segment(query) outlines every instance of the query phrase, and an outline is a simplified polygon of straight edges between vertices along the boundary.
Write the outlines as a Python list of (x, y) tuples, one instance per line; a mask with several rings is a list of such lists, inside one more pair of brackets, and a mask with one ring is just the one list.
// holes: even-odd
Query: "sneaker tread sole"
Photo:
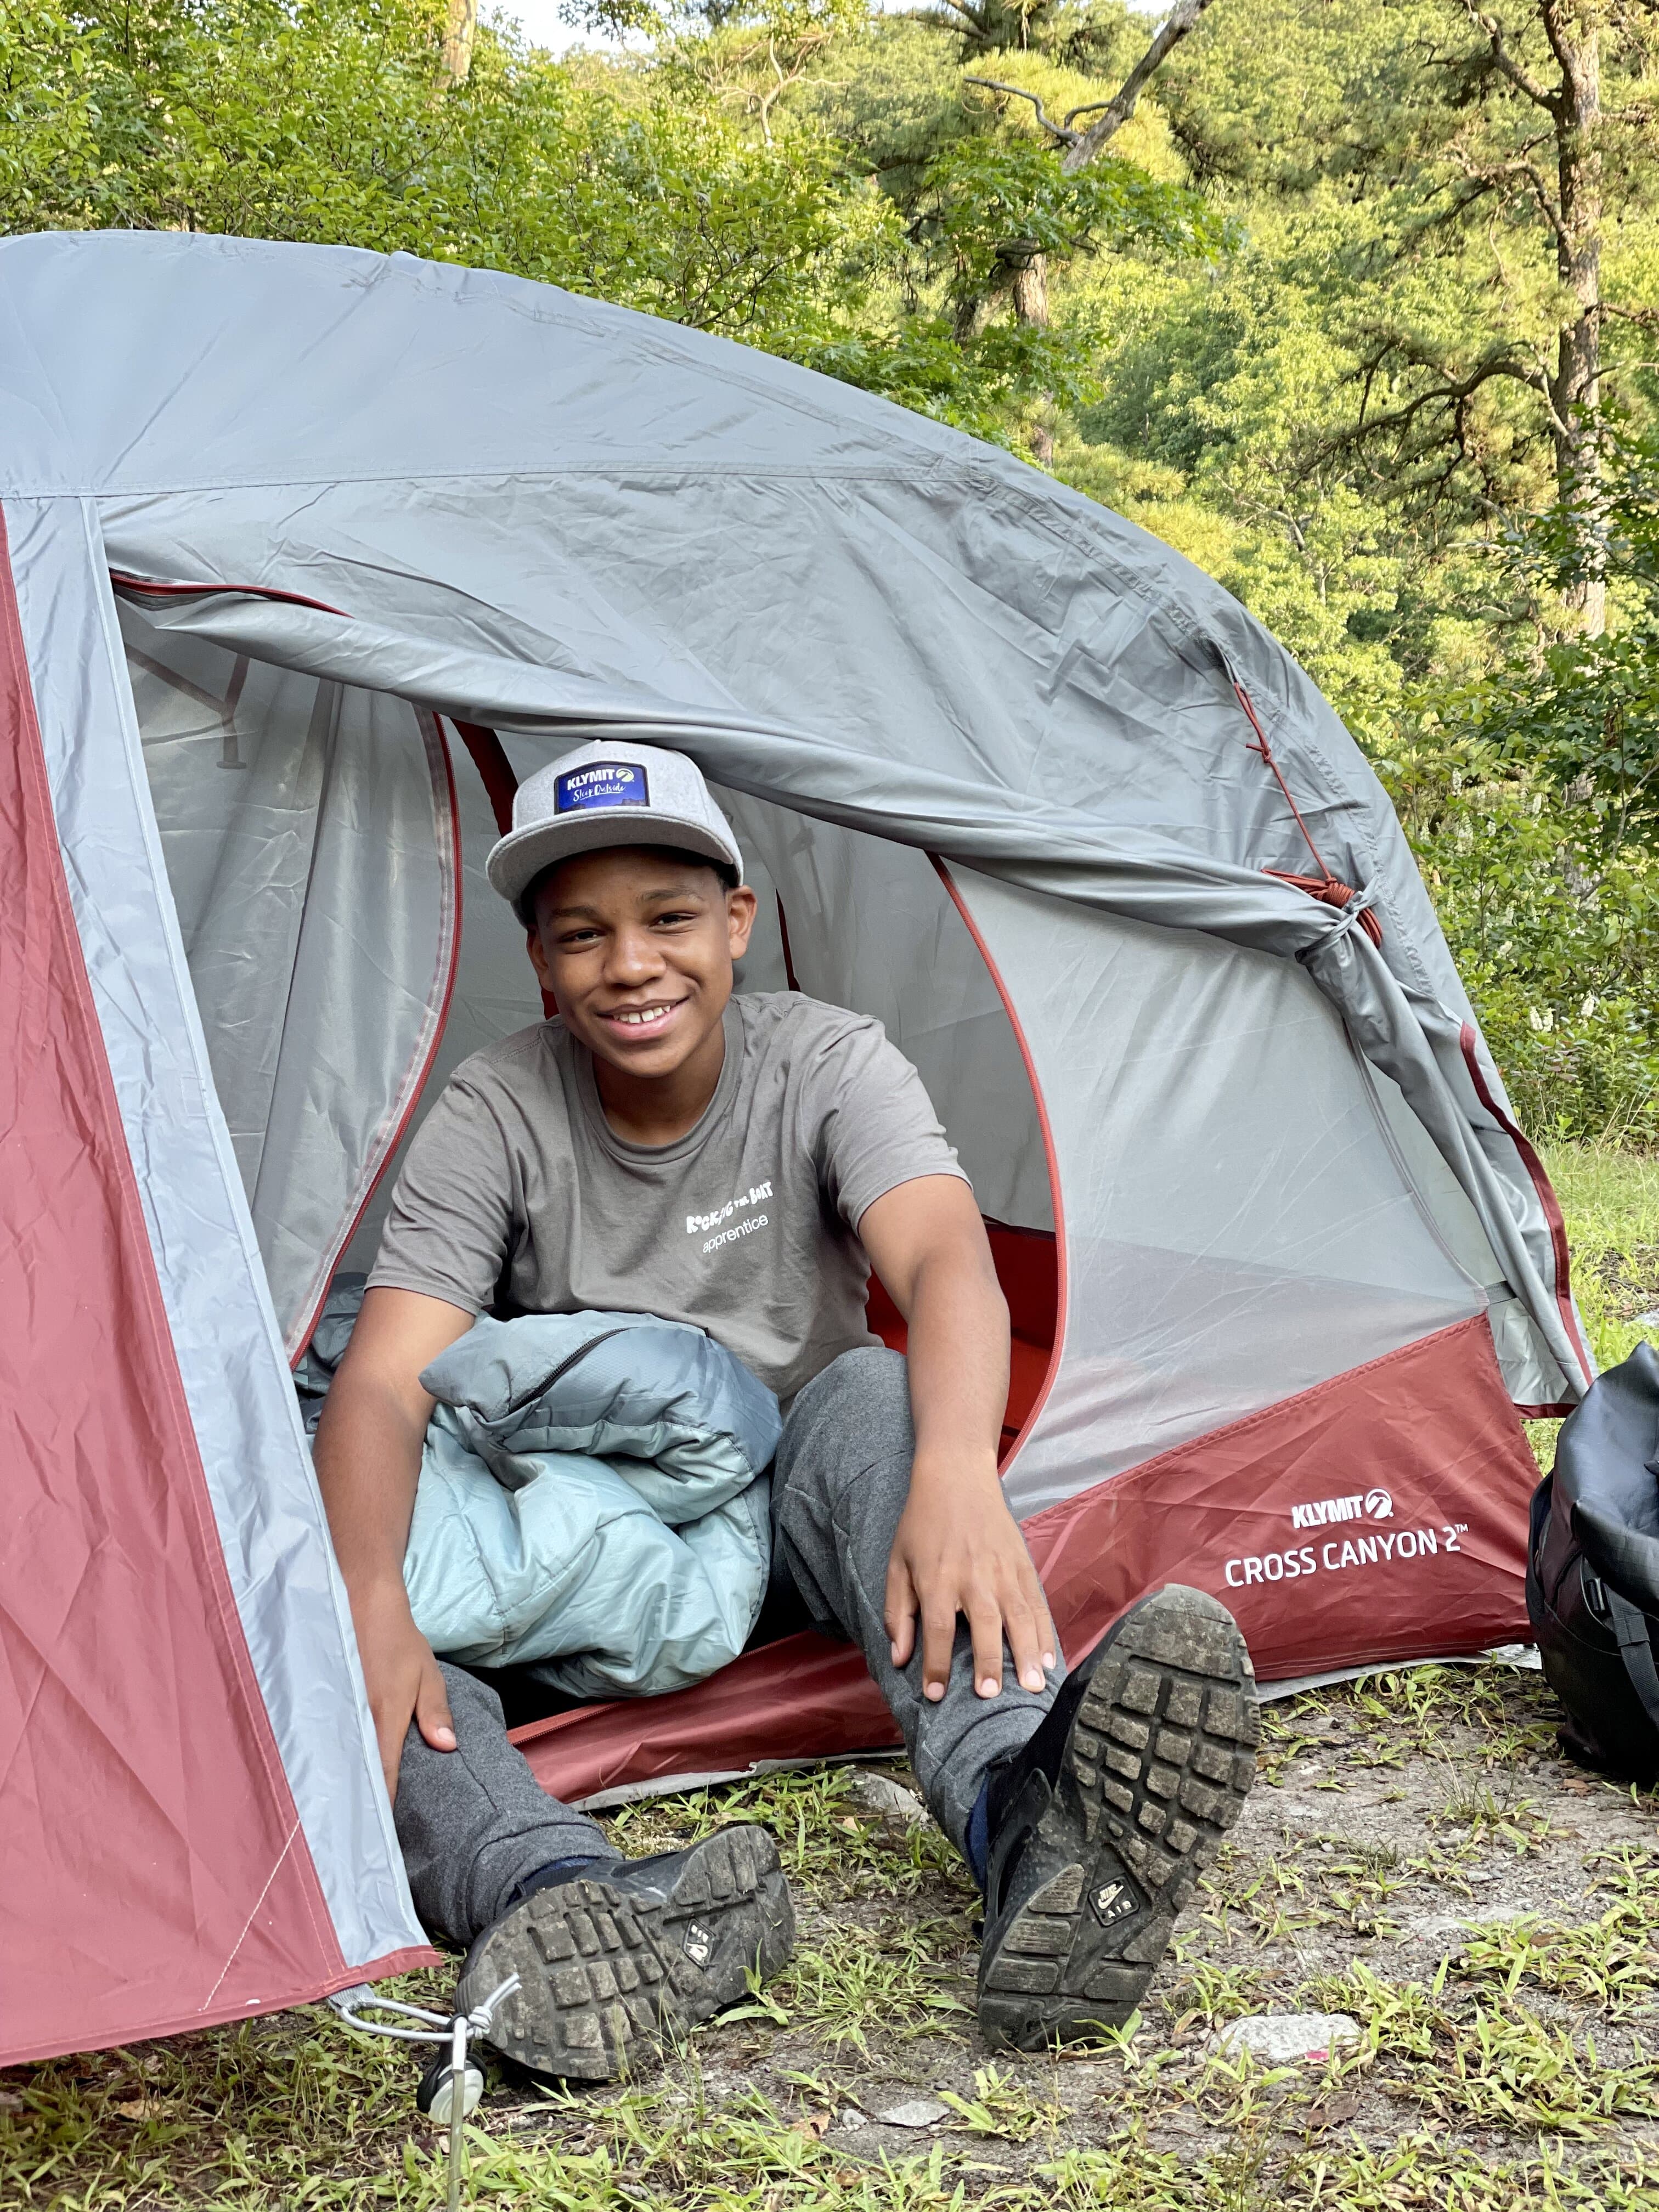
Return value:
[[(1056, 1795), (1038, 1823), (1036, 1841), (1042, 1856), (1038, 1884), (982, 1959), (979, 2008), (981, 2027), (992, 2044), (1035, 2049), (1124, 2024), (1141, 1999), (1181, 1911), (1228, 1828), (1237, 1820), (1254, 1778), (1259, 1724), (1249, 1655), (1232, 1617), (1208, 1594), (1177, 1587), (1162, 1591), (1129, 1616), (1097, 1666), (1079, 1704)], [(1139, 1893), (1139, 1908), (1117, 1930), (1091, 1909), (1127, 1869)]]
[(774, 1840), (758, 1826), (720, 1830), (696, 1846), (665, 1893), (628, 1890), (596, 1874), (535, 1892), (488, 1930), (470, 1955), (457, 1999), (476, 2004), (516, 1971), (521, 1985), (493, 2021), (489, 2040), (502, 2054), (535, 2072), (570, 2079), (605, 2081), (641, 2070), (688, 2030), (742, 1998), (756, 1970), (763, 1979), (786, 1962), (793, 1942), (793, 1909)]

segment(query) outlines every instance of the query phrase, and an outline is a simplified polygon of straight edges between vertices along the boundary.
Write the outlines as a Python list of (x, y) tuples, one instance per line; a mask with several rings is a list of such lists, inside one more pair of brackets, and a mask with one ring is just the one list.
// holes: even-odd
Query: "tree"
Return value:
[(1598, 471), (1592, 481), (1573, 480), (1567, 493), (1514, 532), (1508, 550), (1522, 587), (1539, 598), (1581, 599), (1588, 569), (1600, 587), (1614, 594), (1620, 619), (1610, 627), (1551, 638), (1546, 610), (1540, 609), (1540, 642), (1522, 642), (1471, 702), (1471, 722), (1509, 758), (1540, 772), (1596, 819), (1609, 852), (1640, 840), (1659, 855), (1659, 433), (1635, 434), (1615, 421), (1601, 424)]
[[(1437, 219), (1454, 228), (1492, 219), (1529, 227), (1553, 261), (1560, 289), (1547, 344), (1516, 344), (1508, 334), (1460, 362), (1444, 347), (1385, 326), (1376, 332), (1364, 364), (1368, 381), (1389, 370), (1410, 387), (1391, 404), (1361, 410), (1357, 435), (1399, 434), (1407, 447), (1458, 441), (1470, 399), (1495, 380), (1510, 380), (1538, 396), (1547, 415), (1559, 500), (1584, 520), (1586, 554), (1593, 555), (1601, 458), (1604, 318), (1625, 311), (1604, 299), (1605, 187), (1610, 155), (1620, 166), (1659, 153), (1652, 108), (1639, 98), (1604, 105), (1604, 61), (1640, 70), (1654, 52), (1652, 9), (1605, 13), (1599, 0), (1515, 0), (1509, 23), (1474, 0), (1461, 0), (1474, 41), (1447, 58), (1466, 112), (1443, 149), (1451, 176)], [(1599, 632), (1605, 620), (1605, 579), (1589, 556), (1574, 593), (1589, 631)]]
[[(1357, 407), (1334, 435), (1374, 455), (1372, 471), (1413, 499), (1467, 501), (1490, 516), (1530, 482), (1528, 447), (1542, 435), (1556, 491), (1593, 527), (1594, 502), (1578, 499), (1598, 478), (1601, 415), (1607, 390), (1636, 371), (1640, 356), (1614, 337), (1621, 322), (1632, 336), (1653, 316), (1608, 270), (1613, 239), (1652, 211), (1659, 135), (1644, 84), (1659, 54), (1659, 19), (1650, 0), (1611, 6), (1601, 0), (1401, 0), (1391, 9), (1329, 0), (1325, 6), (1277, 8), (1282, 82), (1307, 96), (1278, 105), (1279, 143), (1267, 149), (1261, 80), (1242, 102), (1219, 70), (1239, 61), (1237, 45), (1211, 38), (1166, 88), (1178, 133), (1202, 173), (1272, 186), (1311, 208), (1323, 185), (1356, 203), (1353, 240), (1340, 256), (1342, 334), (1351, 351)], [(1604, 617), (1605, 591), (1587, 562), (1577, 603), (1591, 630)], [(1243, 130), (1217, 110), (1257, 105)]]
[[(1179, 0), (1114, 95), (1075, 105), (1057, 122), (1047, 116), (1042, 98), (1028, 88), (1000, 80), (969, 76), (964, 82), (1006, 96), (1030, 101), (1037, 125), (1063, 152), (1059, 166), (1067, 177), (1093, 163), (1135, 111), (1141, 92), (1176, 46), (1189, 33), (1212, 0)], [(997, 250), (992, 281), (1007, 294), (1017, 320), (1046, 327), (1049, 316), (1047, 247), (1030, 227), (1002, 240)], [(1046, 19), (1053, 10), (1021, 8), (1016, 15), (996, 0), (944, 0), (948, 11), (932, 19), (951, 27), (963, 26), (969, 43), (990, 47), (1009, 44), (1006, 32), (1017, 22), (1021, 48), (1027, 45), (1031, 21)], [(1036, 457), (1047, 465), (1054, 459), (1053, 434), (1046, 424), (1036, 426), (1032, 441)], [(1095, 121), (1084, 130), (1075, 128), (1079, 118), (1098, 111)]]

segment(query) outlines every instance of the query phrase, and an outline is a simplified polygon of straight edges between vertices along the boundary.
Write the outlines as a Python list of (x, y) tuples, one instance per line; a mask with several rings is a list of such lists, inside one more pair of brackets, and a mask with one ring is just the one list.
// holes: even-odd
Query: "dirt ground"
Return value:
[[(1131, 2028), (1109, 2047), (1030, 2059), (987, 2053), (972, 2016), (977, 1898), (895, 1766), (831, 1770), (636, 1805), (610, 1817), (624, 1849), (659, 1848), (729, 1820), (763, 1819), (780, 1838), (799, 1909), (799, 1948), (788, 1972), (646, 2079), (605, 2092), (554, 2093), (496, 2069), (469, 2133), (466, 2203), (588, 2212), (708, 2206), (710, 2212), (915, 2212), (978, 2202), (1026, 2212), (1063, 2207), (1212, 2212), (1418, 2207), (1495, 2212), (1521, 2204), (1659, 2207), (1659, 1804), (1574, 1770), (1555, 1752), (1553, 1703), (1537, 1674), (1495, 1664), (1400, 1672), (1268, 1706), (1259, 1784)], [(193, 2038), (0, 2075), (0, 2205), (83, 2212), (166, 2206), (434, 2205), (444, 2202), (439, 2147), (413, 2112), (414, 2067), (404, 2052), (357, 2039), (320, 2008)], [(1354, 2039), (1283, 2066), (1215, 2046), (1228, 2022), (1261, 2013), (1346, 2014)], [(442, 2002), (443, 1976), (410, 1976), (404, 1993)]]
[[(973, 1901), (949, 1868), (926, 1853), (911, 1898), (824, 1868), (801, 1915), (807, 1964), (776, 1993), (776, 2012), (718, 2028), (702, 2039), (695, 2095), (715, 2112), (760, 2094), (850, 2159), (902, 2160), (937, 2144), (943, 2181), (1096, 2203), (1188, 2205), (1516, 2203), (1554, 2185), (1562, 2201), (1659, 2204), (1659, 2070), (1647, 2054), (1659, 2024), (1656, 1807), (1572, 1768), (1555, 1753), (1553, 1701), (1538, 1675), (1498, 1666), (1395, 1674), (1269, 1707), (1260, 1785), (1150, 1992), (1142, 2022), (1111, 2052), (991, 2060), (972, 2032)], [(1217, 2031), (1241, 2015), (1310, 2013), (1347, 2014), (1358, 2039), (1328, 2058), (1274, 2068), (1215, 2051)], [(918, 2128), (883, 2121), (884, 2112), (930, 2101), (944, 2108)], [(867, 2008), (856, 2018), (866, 1949), (874, 1960)], [(826, 2005), (817, 1960), (842, 1984)], [(887, 1794), (851, 1776), (848, 1798)]]

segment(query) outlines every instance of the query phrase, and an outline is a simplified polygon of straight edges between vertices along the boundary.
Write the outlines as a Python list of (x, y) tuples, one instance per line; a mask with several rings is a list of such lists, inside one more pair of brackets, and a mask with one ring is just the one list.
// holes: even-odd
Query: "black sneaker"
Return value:
[(789, 1958), (795, 1934), (793, 1907), (773, 1838), (757, 1826), (724, 1828), (683, 1850), (599, 1866), (535, 1889), (482, 1933), (468, 1954), (456, 1996), (459, 2008), (479, 2004), (516, 1971), (521, 1987), (497, 2009), (488, 2039), (502, 2054), (538, 2073), (587, 2081), (608, 2081), (654, 2062), (663, 2046), (744, 1996), (751, 1972), (768, 1978)]
[(978, 2016), (988, 2043), (1027, 2050), (1080, 2038), (1125, 2023), (1139, 2002), (1168, 1942), (1174, 1922), (1224, 1832), (1237, 1818), (1254, 1778), (1259, 1727), (1250, 1658), (1237, 1624), (1218, 1600), (1196, 1589), (1170, 1585), (1133, 1607), (1062, 1685), (1056, 1703), (1029, 1743), (992, 1772), (988, 1801), (986, 1924), (980, 1963)]

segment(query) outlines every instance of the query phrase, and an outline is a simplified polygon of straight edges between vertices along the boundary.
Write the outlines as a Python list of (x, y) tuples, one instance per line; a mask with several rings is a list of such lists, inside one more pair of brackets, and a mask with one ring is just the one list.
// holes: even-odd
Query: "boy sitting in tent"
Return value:
[[(402, 1572), (433, 1401), (420, 1377), (483, 1314), (649, 1313), (702, 1330), (777, 1395), (786, 1414), (770, 1480), (775, 1583), (797, 1594), (800, 1621), (857, 1642), (896, 1721), (930, 1808), (986, 1892), (979, 2015), (990, 2040), (1030, 2048), (1124, 2021), (1142, 1993), (1199, 1871), (1250, 1784), (1255, 1722), (1249, 1659), (1232, 1618), (1208, 1595), (1170, 1587), (1144, 1601), (1067, 1676), (1035, 1570), (999, 1486), (998, 1449), (1009, 1373), (1009, 1319), (973, 1194), (914, 1070), (872, 1021), (792, 993), (732, 995), (757, 906), (731, 829), (690, 759), (641, 744), (591, 743), (525, 784), (489, 875), (526, 926), (531, 961), (560, 1016), (477, 1054), (454, 1074), (410, 1148), (357, 1325), (330, 1395), (315, 1452), (416, 1905), (427, 1925), (469, 1948), (460, 2002), (477, 2004), (516, 1971), (522, 1983), (490, 2032), (505, 2052), (539, 2072), (604, 2080), (733, 2001), (788, 1957), (793, 1920), (774, 1844), (760, 1828), (726, 1828), (683, 1850), (628, 1862), (593, 1820), (545, 1796), (507, 1736), (495, 1692), (433, 1651), (416, 1627)], [(866, 1328), (865, 1287), (872, 1264), (908, 1323), (908, 1358), (879, 1346)], [(767, 1188), (732, 1238), (690, 1233), (730, 1195)]]

